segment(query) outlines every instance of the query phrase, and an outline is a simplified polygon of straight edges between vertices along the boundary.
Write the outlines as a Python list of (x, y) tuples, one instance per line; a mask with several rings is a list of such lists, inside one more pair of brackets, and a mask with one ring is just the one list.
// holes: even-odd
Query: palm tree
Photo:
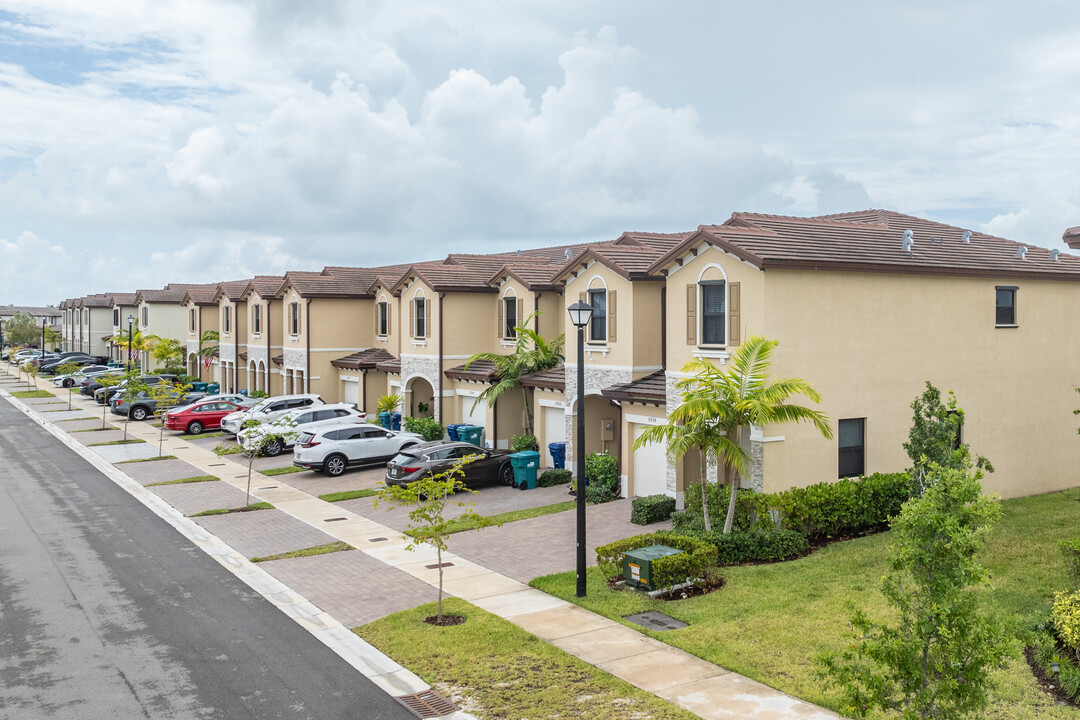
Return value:
[[(198, 349), (196, 353), (197, 362), (203, 363), (207, 357), (218, 357), (219, 348), (218, 345), (220, 338), (218, 331), (214, 330), (204, 330), (200, 336)], [(199, 372), (199, 376), (201, 379), (201, 368), (198, 368)]]
[(516, 339), (513, 355), (507, 355), (485, 352), (472, 355), (465, 364), (465, 369), (478, 360), (491, 361), (495, 367), (495, 383), (487, 387), (474, 401), (473, 408), (483, 400), (493, 407), (499, 396), (508, 391), (521, 388), (525, 410), (525, 434), (534, 435), (533, 425), (531, 389), (520, 384), (521, 376), (557, 367), (564, 359), (563, 350), (565, 335), (561, 334), (549, 342), (538, 333), (526, 326), (540, 313), (534, 312), (520, 326), (515, 327)]
[[(760, 336), (747, 337), (736, 350), (729, 362), (729, 369), (722, 370), (706, 359), (693, 360), (685, 365), (682, 371), (689, 376), (676, 383), (683, 392), (683, 401), (669, 416), (667, 425), (690, 426), (685, 431), (668, 430), (669, 434), (698, 432), (707, 427), (716, 435), (723, 434), (722, 442), (711, 434), (707, 437), (713, 442), (710, 450), (717, 459), (723, 458), (725, 481), (732, 487), (724, 530), (724, 534), (730, 534), (734, 517), (739, 477), (748, 473), (750, 457), (738, 442), (744, 427), (808, 421), (827, 439), (832, 439), (833, 433), (827, 417), (822, 412), (788, 402), (792, 396), (803, 395), (818, 404), (822, 397), (805, 379), (795, 378), (768, 381), (767, 376), (773, 353), (779, 343)], [(657, 432), (643, 434), (635, 444), (635, 449), (645, 443), (647, 437), (655, 436), (654, 443), (667, 436), (661, 430), (667, 426), (657, 426)]]
[(179, 340), (169, 338), (165, 338), (155, 335), (147, 335), (143, 340), (151, 356), (164, 366), (169, 366), (170, 361), (179, 362), (183, 359), (183, 351)]

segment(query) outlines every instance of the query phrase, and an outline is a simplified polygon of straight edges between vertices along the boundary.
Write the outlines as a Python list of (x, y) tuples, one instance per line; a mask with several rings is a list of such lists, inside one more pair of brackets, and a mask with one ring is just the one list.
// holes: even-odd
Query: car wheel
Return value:
[(512, 466), (508, 463), (500, 467), (499, 474), (499, 481), (505, 485), (512, 485), (514, 481), (514, 474)]
[(347, 461), (342, 455), (332, 455), (326, 459), (324, 469), (327, 475), (334, 477), (342, 476), (347, 468)]
[(72, 387), (74, 383), (73, 380), (69, 379), (65, 379), (63, 382), (63, 386), (64, 388), (68, 388)]
[(187, 430), (188, 434), (197, 435), (203, 432), (204, 428), (204, 424), (198, 421), (194, 421), (188, 424)]
[(266, 444), (263, 449), (263, 455), (270, 457), (275, 457), (281, 454), (283, 450), (283, 445), (280, 439), (275, 438)]
[(131, 419), (137, 421), (141, 421), (145, 420), (148, 415), (147, 409), (141, 406), (136, 406), (131, 409), (130, 414)]

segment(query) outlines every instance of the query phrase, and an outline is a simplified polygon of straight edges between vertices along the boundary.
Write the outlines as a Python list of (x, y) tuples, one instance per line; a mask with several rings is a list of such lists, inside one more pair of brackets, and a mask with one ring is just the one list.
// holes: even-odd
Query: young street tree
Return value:
[(876, 623), (860, 610), (856, 610), (850, 623), (859, 635), (848, 650), (822, 657), (826, 682), (840, 686), (851, 704), (844, 711), (861, 719), (874, 709), (897, 711), (904, 720), (954, 720), (974, 716), (987, 706), (992, 682), (989, 670), (1000, 665), (1011, 649), (1011, 638), (999, 622), (981, 609), (977, 586), (986, 583), (989, 574), (977, 559), (989, 531), (1002, 514), (998, 503), (982, 493), (979, 476), (968, 468), (947, 468), (932, 463), (927, 469), (924, 494), (908, 501), (891, 526), (895, 542), (881, 590), (897, 617), (894, 623)]
[[(958, 406), (954, 392), (949, 390), (947, 402), (942, 402), (941, 392), (930, 381), (926, 381), (926, 390), (912, 402), (913, 419), (908, 441), (902, 444), (912, 462), (912, 467), (908, 469), (915, 495), (920, 494), (926, 489), (928, 469), (935, 464), (943, 468), (966, 469), (971, 468), (972, 462), (969, 446), (961, 442), (961, 430), (965, 414), (963, 409)], [(975, 467), (980, 471), (994, 472), (994, 468), (985, 457), (976, 456)]]
[(532, 313), (521, 325), (515, 327), (516, 339), (513, 354), (507, 355), (485, 352), (472, 355), (465, 364), (466, 369), (476, 361), (491, 361), (495, 367), (495, 382), (483, 390), (473, 403), (473, 408), (482, 401), (486, 401), (493, 408), (499, 397), (506, 392), (516, 389), (521, 390), (525, 412), (525, 434), (534, 435), (531, 396), (532, 388), (521, 385), (520, 380), (523, 376), (558, 366), (564, 359), (563, 351), (565, 336), (561, 334), (549, 342), (527, 325), (540, 313)]
[[(57, 367), (56, 371), (58, 376), (70, 375), (78, 372), (81, 367), (79, 364), (72, 362), (66, 362)], [(74, 384), (70, 382), (65, 382), (65, 385), (68, 390), (68, 410), (72, 410), (72, 403), (71, 401)]]
[(241, 424), (241, 428), (237, 435), (237, 442), (243, 449), (248, 459), (247, 466), (247, 477), (245, 506), (250, 506), (250, 489), (255, 458), (263, 456), (273, 443), (279, 444), (294, 440), (299, 434), (291, 423), (280, 419), (264, 424), (255, 419), (248, 419)]
[[(677, 386), (683, 393), (682, 403), (670, 413), (666, 425), (650, 427), (634, 444), (635, 449), (649, 443), (688, 436), (678, 442), (706, 441), (710, 446), (697, 445), (716, 458), (723, 460), (725, 481), (732, 488), (724, 528), (724, 534), (730, 534), (734, 518), (740, 477), (749, 473), (750, 455), (739, 445), (743, 428), (795, 422), (810, 422), (827, 439), (834, 437), (828, 419), (822, 412), (788, 402), (793, 396), (802, 395), (816, 403), (821, 403), (821, 395), (805, 380), (798, 378), (767, 380), (773, 353), (779, 343), (760, 336), (752, 336), (745, 339), (733, 353), (727, 370), (721, 370), (705, 358), (686, 363), (682, 370), (686, 377), (678, 381)], [(706, 478), (702, 476), (703, 494)]]
[(16, 312), (5, 326), (4, 333), (6, 341), (13, 346), (27, 346), (39, 341), (41, 334), (41, 330), (36, 324), (35, 319), (30, 314), (23, 312)]
[(159, 424), (159, 457), (163, 456), (163, 444), (164, 422), (165, 416), (169, 410), (186, 402), (186, 395), (191, 391), (192, 385), (188, 384), (175, 386), (167, 383), (161, 383), (150, 386), (146, 392), (148, 397), (155, 401), (154, 416)]
[[(436, 619), (434, 624), (442, 625), (443, 575), (442, 553), (446, 550), (452, 522), (463, 521), (475, 521), (482, 524), (485, 519), (472, 509), (472, 503), (454, 502), (450, 499), (455, 493), (463, 491), (473, 493), (460, 478), (463, 474), (462, 466), (469, 461), (468, 457), (458, 462), (450, 470), (412, 482), (403, 487), (391, 485), (380, 488), (374, 505), (386, 504), (390, 510), (401, 504), (412, 508), (409, 513), (411, 521), (408, 534), (411, 539), (405, 549), (412, 550), (426, 544), (436, 548), (439, 577), (439, 587)], [(446, 517), (445, 510), (451, 506), (462, 507), (465, 511), (451, 519)]]

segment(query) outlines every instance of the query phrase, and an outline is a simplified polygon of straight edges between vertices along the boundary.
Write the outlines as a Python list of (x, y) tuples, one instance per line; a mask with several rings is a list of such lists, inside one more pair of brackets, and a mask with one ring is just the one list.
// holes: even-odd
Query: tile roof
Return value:
[(108, 295), (111, 299), (113, 305), (136, 305), (136, 293), (112, 293)]
[(394, 356), (383, 348), (369, 348), (331, 361), (331, 365), (338, 368), (347, 369), (376, 369), (378, 363), (397, 360)]
[(270, 275), (257, 275), (250, 280), (243, 293), (245, 297), (251, 292), (257, 292), (261, 298), (273, 297), (277, 294), (285, 280), (284, 276)]
[(217, 292), (218, 284), (206, 284), (193, 287), (188, 290), (185, 296), (184, 302), (190, 301), (198, 305), (209, 305), (216, 304), (215, 299)]
[(392, 374), (396, 374), (400, 375), (401, 371), (401, 363), (400, 359), (396, 358), (392, 360), (381, 361), (377, 363), (376, 368), (378, 370)]
[(652, 264), (658, 259), (681, 244), (694, 233), (663, 234), (659, 233), (627, 232), (614, 241), (588, 244), (580, 253), (564, 263), (552, 277), (555, 282), (563, 281), (577, 268), (591, 260), (611, 269), (621, 276), (630, 280), (644, 280), (661, 279), (650, 271)]
[(522, 386), (555, 390), (561, 391), (565, 391), (565, 369), (564, 365), (559, 365), (554, 368), (522, 376), (519, 381)]
[[(1062, 254), (1055, 259), (1049, 250), (978, 232), (969, 232), (970, 242), (964, 242), (965, 229), (890, 211), (871, 210), (827, 216), (803, 218), (735, 212), (723, 225), (705, 226), (679, 246), (666, 253), (652, 264), (651, 272), (660, 272), (677, 262), (682, 255), (703, 242), (716, 246), (760, 268), (794, 268), (1003, 277), (1022, 275), (1080, 279), (1080, 257)], [(905, 230), (911, 230), (914, 243), (910, 253), (902, 248)], [(1027, 248), (1026, 255), (1020, 258), (1019, 248)]]
[(662, 370), (630, 382), (616, 384), (600, 391), (603, 396), (616, 400), (663, 406), (666, 402), (666, 395), (667, 389), (665, 372)]
[(419, 278), (435, 291), (496, 292), (497, 290), (489, 284), (490, 273), (476, 266), (457, 264), (430, 263), (410, 266), (409, 270), (400, 278), (393, 288), (395, 292), (399, 292), (402, 286), (410, 277), (415, 276)]
[(137, 302), (172, 303), (178, 303), (182, 302), (188, 291), (188, 287), (180, 287), (174, 286), (171, 288), (167, 287), (161, 290), (149, 289), (145, 289), (139, 290), (135, 293)]
[(110, 294), (98, 293), (85, 296), (78, 302), (78, 306), (83, 307), (111, 307), (112, 303)]
[(219, 301), (221, 295), (223, 295), (231, 301), (236, 302), (242, 301), (246, 289), (251, 279), (246, 279), (242, 280), (223, 282), (216, 285), (215, 301)]
[(52, 317), (57, 317), (62, 314), (61, 309), (65, 306), (61, 303), (60, 307), (55, 308), (26, 306), (16, 306), (0, 305), (0, 315), (5, 316), (13, 315), (17, 313), (24, 313), (39, 316), (46, 315)]
[(467, 369), (464, 364), (449, 369), (443, 372), (448, 378), (456, 380), (486, 383), (493, 383), (496, 377), (495, 367), (494, 363), (488, 360), (478, 360), (470, 364)]

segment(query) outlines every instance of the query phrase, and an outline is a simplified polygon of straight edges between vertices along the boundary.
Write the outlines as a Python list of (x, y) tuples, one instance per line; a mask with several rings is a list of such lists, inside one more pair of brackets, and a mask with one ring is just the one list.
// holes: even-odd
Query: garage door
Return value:
[(543, 407), (544, 432), (545, 444), (542, 455), (547, 455), (547, 461), (551, 461), (546, 444), (565, 441), (565, 411), (561, 408)]
[[(645, 496), (655, 494), (666, 494), (667, 488), (666, 474), (667, 468), (664, 444), (649, 444), (635, 450), (633, 454), (634, 494), (638, 496)], [(634, 436), (635, 442), (648, 426), (634, 424)]]
[(461, 418), (460, 423), (483, 427), (485, 427), (485, 432), (482, 434), (481, 441), (482, 446), (486, 441), (487, 436), (486, 421), (487, 402), (483, 401), (477, 402), (474, 410), (473, 406), (476, 398), (468, 396), (461, 396)]
[[(348, 403), (359, 404), (359, 382), (354, 380), (343, 380), (343, 402)], [(362, 406), (360, 409), (363, 410)]]

